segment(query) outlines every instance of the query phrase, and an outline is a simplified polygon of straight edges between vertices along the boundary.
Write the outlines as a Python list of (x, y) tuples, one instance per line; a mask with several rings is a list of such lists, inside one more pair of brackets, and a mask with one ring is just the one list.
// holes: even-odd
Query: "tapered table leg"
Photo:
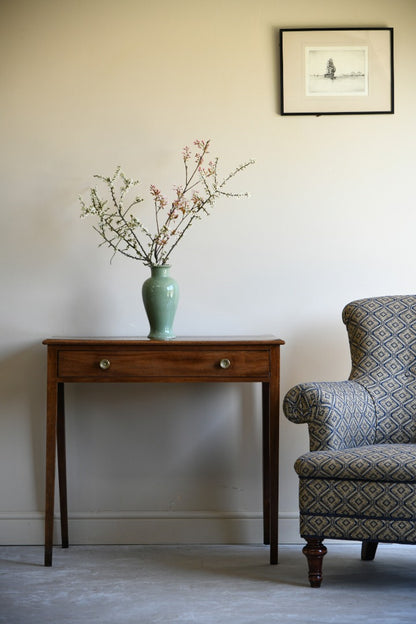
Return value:
[(278, 564), (278, 513), (279, 483), (278, 479), (279, 471), (279, 373), (279, 349), (275, 348), (271, 350), (269, 397), (269, 445), (270, 497), (270, 564)]
[(66, 462), (65, 420), (64, 401), (64, 383), (58, 383), (58, 400), (57, 411), (58, 415), (57, 424), (57, 442), (58, 464), (59, 493), (60, 497), (60, 517), (61, 525), (62, 547), (67, 549), (69, 544), (68, 531), (68, 520), (67, 497)]
[(262, 466), (263, 474), (263, 540), (265, 545), (270, 545), (270, 498), (271, 494), (270, 487), (270, 452), (269, 431), (270, 409), (270, 403), (269, 398), (270, 388), (269, 383), (262, 383), (262, 428), (263, 462)]
[(57, 420), (57, 385), (54, 381), (48, 380), (47, 395), (47, 419), (46, 442), (46, 472), (45, 495), (45, 538), (44, 561), (45, 566), (52, 566), (53, 535), (54, 511), (55, 468), (56, 456)]

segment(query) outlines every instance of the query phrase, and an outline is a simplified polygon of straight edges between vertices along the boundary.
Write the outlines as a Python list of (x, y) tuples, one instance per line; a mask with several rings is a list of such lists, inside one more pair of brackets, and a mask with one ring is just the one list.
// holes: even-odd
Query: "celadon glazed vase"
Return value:
[(173, 324), (179, 297), (179, 288), (177, 282), (169, 275), (171, 267), (169, 265), (151, 266), (151, 276), (143, 283), (142, 290), (142, 296), (144, 305), (150, 326), (149, 339), (158, 340), (170, 340), (176, 337), (173, 332)]

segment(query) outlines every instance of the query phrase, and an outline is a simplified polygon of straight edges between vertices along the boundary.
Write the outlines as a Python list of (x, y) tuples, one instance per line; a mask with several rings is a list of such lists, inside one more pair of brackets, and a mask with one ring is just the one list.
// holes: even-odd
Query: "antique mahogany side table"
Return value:
[(263, 502), (263, 521), (264, 543), (270, 545), (270, 564), (276, 564), (278, 559), (278, 456), (279, 434), (279, 376), (280, 346), (285, 342), (272, 336), (258, 337), (192, 337), (180, 338), (169, 341), (151, 341), (147, 339), (115, 338), (68, 339), (52, 338), (42, 341), (47, 347), (47, 421), (46, 448), (45, 539), (45, 566), (52, 566), (55, 475), (56, 455), (58, 468), (62, 548), (69, 545), (66, 470), (64, 391), (64, 383), (155, 382), (159, 383), (172, 382), (260, 382), (262, 386)]

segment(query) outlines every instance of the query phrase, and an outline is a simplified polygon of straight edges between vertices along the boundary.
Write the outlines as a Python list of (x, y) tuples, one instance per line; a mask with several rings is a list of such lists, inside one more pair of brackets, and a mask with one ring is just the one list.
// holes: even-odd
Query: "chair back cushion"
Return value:
[(350, 303), (343, 309), (343, 320), (347, 328), (351, 350), (352, 368), (349, 379), (358, 382), (367, 389), (373, 399), (376, 412), (376, 435), (374, 443), (403, 443), (416, 442), (416, 296), (389, 296), (358, 300)]

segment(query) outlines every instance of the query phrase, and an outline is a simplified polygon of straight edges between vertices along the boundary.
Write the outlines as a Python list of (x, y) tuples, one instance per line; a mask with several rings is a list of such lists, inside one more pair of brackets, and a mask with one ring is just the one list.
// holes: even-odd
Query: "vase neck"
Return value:
[(153, 265), (149, 268), (151, 268), (151, 275), (154, 276), (160, 276), (158, 277), (168, 276), (171, 266), (169, 265)]

